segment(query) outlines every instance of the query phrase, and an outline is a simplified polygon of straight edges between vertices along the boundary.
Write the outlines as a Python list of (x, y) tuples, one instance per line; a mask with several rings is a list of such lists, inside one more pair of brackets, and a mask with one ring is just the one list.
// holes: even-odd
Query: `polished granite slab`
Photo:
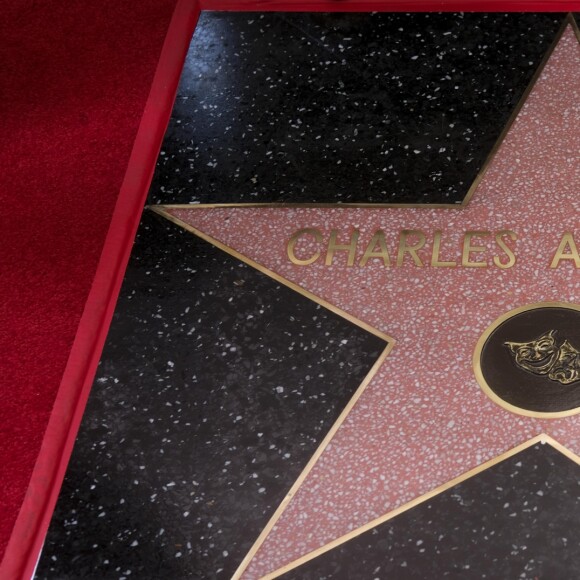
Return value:
[(230, 578), (386, 345), (383, 340), (150, 212), (143, 218), (109, 336), (38, 568), (37, 578)]
[(580, 573), (580, 544), (577, 540), (580, 529), (580, 467), (548, 444), (538, 444), (510, 458), (389, 521), (383, 523), (281, 576), (282, 580), (341, 580), (349, 578), (396, 579), (450, 578), (475, 579), (520, 578), (527, 579), (544, 578), (561, 579), (578, 577)]
[[(558, 308), (565, 308), (567, 322), (579, 308), (580, 261), (572, 248), (579, 248), (580, 118), (580, 38), (571, 20), (469, 204), (460, 208), (396, 208), (224, 207), (168, 206), (157, 209), (220, 242), (394, 337), (395, 346), (300, 490), (247, 569), (247, 578), (260, 578), (379, 517), (398, 514), (453, 481), (472, 475), (485, 464), (538, 437), (549, 437), (561, 444), (575, 461), (580, 464), (580, 408), (567, 404), (562, 394), (580, 388), (578, 381), (562, 389), (546, 374), (543, 378), (544, 400), (566, 404), (539, 408), (531, 401), (530, 368), (518, 366), (506, 343), (538, 342), (547, 331), (556, 331), (558, 349), (567, 342), (578, 349), (578, 339), (571, 327), (564, 328), (557, 319)], [(534, 326), (519, 330), (511, 326), (496, 354), (517, 373), (518, 387), (529, 394), (515, 407), (504, 392), (500, 397), (491, 376), (481, 382), (477, 366), (500, 363), (477, 354), (488, 333), (533, 311)], [(502, 238), (512, 255), (505, 254), (496, 242)], [(546, 352), (535, 359), (525, 352), (519, 362), (530, 359), (543, 361)], [(566, 354), (567, 373), (577, 359)], [(476, 238), (477, 253), (468, 250)], [(508, 533), (501, 540), (510, 545)], [(551, 518), (548, 505), (544, 518)], [(298, 240), (291, 252), (291, 240)]]
[(194, 33), (151, 191), (150, 203), (315, 203), (457, 203), (462, 202), (558, 32), (564, 14), (398, 13), (354, 14), (256, 13), (203, 13)]

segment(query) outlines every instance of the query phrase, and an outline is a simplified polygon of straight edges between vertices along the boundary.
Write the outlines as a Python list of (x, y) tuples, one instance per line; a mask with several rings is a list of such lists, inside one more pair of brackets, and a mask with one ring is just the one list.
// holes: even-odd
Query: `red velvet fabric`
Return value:
[(85, 2), (18, 2), (4, 4), (0, 21), (0, 191), (2, 203), (0, 216), (0, 352), (2, 368), (0, 388), (0, 555), (3, 555), (24, 497), (93, 279), (166, 34), (177, 0), (104, 0)]

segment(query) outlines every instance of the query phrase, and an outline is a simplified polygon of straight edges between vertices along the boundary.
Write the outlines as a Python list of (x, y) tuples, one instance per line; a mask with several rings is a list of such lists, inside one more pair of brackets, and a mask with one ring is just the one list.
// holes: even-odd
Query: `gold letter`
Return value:
[(297, 242), (300, 237), (305, 234), (311, 234), (319, 244), (322, 240), (322, 235), (319, 230), (311, 228), (305, 228), (294, 233), (289, 240), (287, 247), (287, 253), (291, 262), (297, 265), (304, 266), (314, 263), (320, 256), (320, 251), (315, 252), (313, 256), (307, 259), (302, 260), (296, 257), (294, 250)]
[(332, 230), (328, 246), (328, 249), (325, 262), (326, 265), (331, 265), (335, 251), (348, 251), (348, 257), (347, 266), (353, 266), (355, 257), (357, 243), (359, 235), (359, 231), (355, 229), (351, 236), (349, 244), (343, 245), (337, 244), (337, 230)]
[[(364, 267), (370, 258), (381, 258), (385, 266), (389, 267), (391, 265), (390, 258), (386, 245), (383, 230), (377, 230), (374, 234), (366, 249), (364, 254), (358, 266)], [(380, 249), (375, 251), (374, 247), (378, 244)]]
[(507, 245), (502, 238), (504, 236), (509, 236), (513, 241), (517, 240), (517, 234), (512, 231), (508, 230), (501, 230), (495, 234), (495, 240), (497, 244), (505, 253), (508, 257), (508, 261), (505, 263), (501, 262), (498, 256), (494, 256), (493, 261), (495, 265), (502, 269), (506, 269), (510, 268), (514, 266), (516, 262), (516, 257), (514, 253)]
[(432, 255), (431, 266), (436, 267), (456, 267), (456, 262), (448, 261), (441, 261), (439, 260), (441, 241), (442, 232), (439, 230), (434, 232), (434, 238)]
[[(580, 255), (571, 232), (565, 232), (561, 240), (555, 255), (551, 263), (550, 268), (556, 268), (559, 266), (559, 262), (563, 260), (573, 260), (576, 268), (580, 268)], [(568, 245), (571, 252), (567, 253), (563, 253)]]
[[(401, 230), (397, 259), (397, 266), (401, 266), (403, 263), (405, 253), (408, 253), (412, 258), (416, 266), (423, 266), (422, 262), (417, 254), (417, 250), (421, 249), (425, 244), (425, 236), (420, 230)], [(409, 245), (406, 240), (411, 236), (415, 236), (419, 239), (414, 245)]]
[(486, 251), (487, 247), (477, 246), (472, 246), (471, 243), (472, 238), (488, 236), (490, 232), (484, 231), (467, 231), (464, 238), (462, 258), (462, 266), (467, 267), (482, 267), (484, 268), (488, 266), (487, 262), (470, 262), (470, 253), (482, 253)]

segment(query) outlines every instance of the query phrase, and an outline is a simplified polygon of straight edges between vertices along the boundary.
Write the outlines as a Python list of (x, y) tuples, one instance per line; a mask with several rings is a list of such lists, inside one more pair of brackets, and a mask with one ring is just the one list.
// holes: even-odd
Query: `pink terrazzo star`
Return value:
[[(563, 419), (535, 419), (514, 414), (493, 403), (478, 386), (472, 368), (472, 356), (479, 337), (497, 317), (519, 306), (546, 301), (579, 302), (580, 274), (572, 260), (565, 260), (555, 269), (548, 268), (564, 231), (575, 232), (580, 239), (580, 157), (580, 44), (569, 25), (469, 205), (462, 209), (397, 208), (379, 209), (233, 208), (167, 210), (176, 217), (396, 339), (396, 345), (283, 514), (246, 571), (245, 578), (257, 578), (410, 501), (539, 434), (546, 433), (575, 453), (580, 455), (580, 414)], [(318, 228), (326, 238), (333, 228), (346, 240), (354, 228), (362, 232), (355, 267), (346, 267), (346, 252), (339, 252), (331, 266), (325, 266), (323, 258), (306, 267), (290, 263), (286, 250), (289, 237), (300, 228)], [(404, 267), (385, 267), (381, 259), (370, 260), (364, 268), (356, 265), (376, 229), (383, 229), (392, 260), (397, 254), (398, 231), (408, 229), (425, 231), (428, 242), (419, 253), (427, 264), (418, 268), (407, 255)], [(461, 268), (461, 244), (465, 230), (514, 230), (519, 239), (509, 242), (518, 258), (514, 268), (500, 269), (491, 262), (497, 250), (492, 236), (480, 242), (488, 251), (473, 259), (488, 261), (488, 268)], [(442, 232), (441, 260), (460, 262), (457, 268), (431, 268), (430, 242), (436, 229)], [(307, 255), (314, 247), (303, 240), (295, 252)]]

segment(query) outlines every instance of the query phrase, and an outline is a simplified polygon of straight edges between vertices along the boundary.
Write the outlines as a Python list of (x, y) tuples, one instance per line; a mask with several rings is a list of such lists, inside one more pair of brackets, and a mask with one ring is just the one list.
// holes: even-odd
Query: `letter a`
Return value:
[[(550, 268), (557, 268), (561, 260), (573, 260), (576, 268), (580, 268), (580, 255), (573, 237), (572, 233), (568, 232), (565, 232), (551, 263)], [(569, 252), (564, 253), (568, 246)]]

